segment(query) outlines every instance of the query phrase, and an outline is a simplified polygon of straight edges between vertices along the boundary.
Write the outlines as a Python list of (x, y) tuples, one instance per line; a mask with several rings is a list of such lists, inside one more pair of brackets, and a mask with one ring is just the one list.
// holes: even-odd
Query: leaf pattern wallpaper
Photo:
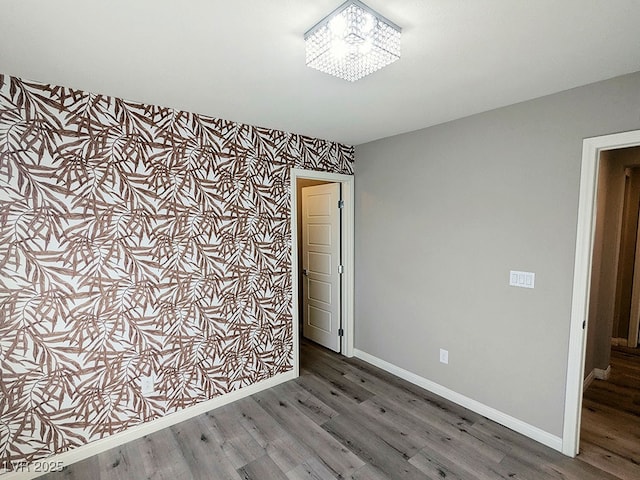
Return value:
[[(0, 75), (0, 465), (40, 459), (99, 439), (292, 369), (290, 167), (351, 174), (353, 170), (353, 147), (284, 132), (240, 124), (200, 115)], [(155, 375), (155, 393), (142, 395), (140, 376)]]

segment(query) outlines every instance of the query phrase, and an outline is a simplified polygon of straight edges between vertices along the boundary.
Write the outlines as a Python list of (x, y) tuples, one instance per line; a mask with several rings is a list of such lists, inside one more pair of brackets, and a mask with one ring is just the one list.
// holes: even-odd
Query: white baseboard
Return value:
[[(99, 440), (94, 441), (71, 450), (42, 459), (41, 463), (51, 464), (59, 461), (65, 466), (72, 464), (129, 442), (197, 416), (230, 403), (296, 378), (295, 371), (283, 373), (257, 383), (192, 406), (152, 421), (132, 427), (124, 431)], [(0, 480), (29, 480), (43, 475), (48, 472), (36, 473), (33, 467), (25, 466), (24, 471), (16, 472), (0, 473)]]
[(594, 376), (595, 379), (604, 380), (608, 380), (610, 376), (611, 370), (611, 365), (609, 365), (606, 369), (602, 369), (594, 368), (593, 372)]
[(611, 340), (611, 345), (614, 346), (622, 346), (627, 347), (628, 345), (628, 339), (626, 338), (620, 338), (612, 337)]
[(560, 452), (562, 451), (562, 438), (547, 432), (525, 422), (451, 390), (445, 387), (374, 356), (360, 350), (356, 349), (353, 355), (367, 362), (444, 398), (486, 417), (496, 422)]
[(593, 369), (584, 380), (583, 385), (583, 393), (585, 392), (594, 380), (595, 378), (595, 374)]

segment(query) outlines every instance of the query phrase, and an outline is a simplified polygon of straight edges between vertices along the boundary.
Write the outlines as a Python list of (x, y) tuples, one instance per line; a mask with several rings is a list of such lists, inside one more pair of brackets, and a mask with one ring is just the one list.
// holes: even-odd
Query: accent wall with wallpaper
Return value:
[[(0, 466), (47, 457), (292, 370), (290, 167), (353, 174), (353, 147), (269, 129), (240, 124), (196, 114), (0, 75)], [(154, 394), (141, 394), (140, 377), (149, 375), (156, 377)]]

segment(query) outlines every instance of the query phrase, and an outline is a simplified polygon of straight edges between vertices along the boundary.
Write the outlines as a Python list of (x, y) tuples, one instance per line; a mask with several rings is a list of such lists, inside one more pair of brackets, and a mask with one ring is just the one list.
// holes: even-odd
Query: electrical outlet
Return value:
[(448, 351), (444, 349), (440, 349), (440, 362), (444, 364), (448, 364)]
[(155, 379), (153, 375), (147, 376), (141, 376), (140, 381), (141, 393), (144, 395), (152, 395), (155, 391)]

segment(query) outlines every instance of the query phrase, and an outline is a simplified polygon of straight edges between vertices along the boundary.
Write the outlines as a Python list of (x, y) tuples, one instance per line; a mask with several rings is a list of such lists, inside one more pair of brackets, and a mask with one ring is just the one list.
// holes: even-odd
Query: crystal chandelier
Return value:
[(349, 81), (353, 82), (400, 59), (400, 50), (401, 28), (358, 0), (348, 0), (305, 33), (306, 55), (307, 66)]

